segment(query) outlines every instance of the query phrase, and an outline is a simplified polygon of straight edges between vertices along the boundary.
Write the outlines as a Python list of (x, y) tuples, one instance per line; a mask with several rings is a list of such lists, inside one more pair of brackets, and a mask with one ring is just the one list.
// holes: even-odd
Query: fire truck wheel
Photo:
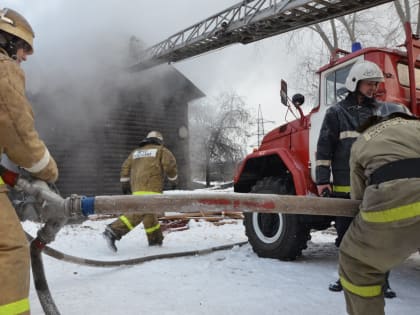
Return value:
[[(307, 248), (306, 244), (310, 237), (310, 232), (308, 228), (299, 222), (299, 215), (289, 214), (244, 213), (244, 224), (247, 237), (254, 251), (259, 257), (270, 258), (274, 258), (287, 261), (294, 260), (299, 256), (301, 256), (302, 250)], [(250, 192), (257, 193), (291, 195), (295, 194), (291, 178), (266, 177), (256, 183)]]

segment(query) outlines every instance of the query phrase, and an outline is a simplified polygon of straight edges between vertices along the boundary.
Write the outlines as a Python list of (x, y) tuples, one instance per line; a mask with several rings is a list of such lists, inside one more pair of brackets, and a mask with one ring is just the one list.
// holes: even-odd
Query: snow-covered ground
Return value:
[[(154, 314), (162, 315), (229, 314), (235, 315), (312, 314), (335, 315), (346, 314), (343, 294), (328, 292), (328, 283), (337, 278), (337, 251), (333, 243), (335, 235), (325, 232), (315, 232), (303, 257), (293, 262), (259, 258), (248, 245), (205, 255), (152, 261), (138, 265), (107, 268), (86, 267), (57, 260), (44, 255), (44, 263), (51, 293), (62, 315), (103, 314), (121, 315)], [(163, 247), (148, 248), (142, 224), (117, 243), (119, 250), (116, 254), (109, 250), (101, 234), (105, 226), (112, 220), (88, 221), (79, 225), (67, 226), (61, 230), (56, 240), (50, 246), (68, 254), (98, 260), (119, 260), (164, 253), (199, 249), (238, 242), (246, 240), (241, 220), (219, 226), (203, 221), (190, 221), (188, 230), (166, 234)], [(386, 301), (386, 314), (420, 314), (420, 254), (415, 254), (401, 266), (391, 272), (391, 285), (399, 297)], [(32, 314), (43, 314), (32, 282), (30, 297)], [(40, 225), (31, 222), (24, 222), (24, 229), (34, 236)]]

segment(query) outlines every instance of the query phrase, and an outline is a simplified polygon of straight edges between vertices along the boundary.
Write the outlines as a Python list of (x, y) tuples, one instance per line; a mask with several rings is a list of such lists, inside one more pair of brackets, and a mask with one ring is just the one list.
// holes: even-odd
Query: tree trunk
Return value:
[(208, 162), (207, 161), (206, 166), (205, 178), (206, 180), (206, 187), (210, 187), (210, 163)]

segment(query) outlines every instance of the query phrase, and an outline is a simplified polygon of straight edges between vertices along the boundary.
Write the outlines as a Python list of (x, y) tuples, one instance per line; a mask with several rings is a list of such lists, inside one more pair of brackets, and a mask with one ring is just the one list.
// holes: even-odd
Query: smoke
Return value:
[[(82, 3), (78, 1), (67, 2), (61, 1), (60, 5), (55, 4), (48, 5), (44, 4), (45, 10), (41, 12), (42, 18), (37, 17), (33, 26), (36, 32), (35, 45), (35, 54), (30, 57), (25, 68), (27, 75), (27, 88), (30, 93), (48, 98), (49, 105), (54, 107), (54, 112), (61, 117), (71, 117), (93, 125), (97, 119), (104, 116), (104, 111), (111, 110), (110, 106), (114, 106), (117, 100), (116, 89), (119, 85), (118, 81), (125, 73), (124, 69), (129, 65), (128, 54), (129, 30), (119, 26), (120, 15), (113, 16), (110, 6), (107, 11), (98, 0), (95, 6), (92, 2)], [(117, 4), (112, 1), (107, 5)]]
[[(23, 67), (27, 72), (28, 90), (35, 92), (43, 90), (46, 81), (53, 90), (57, 84), (63, 85), (60, 76), (68, 77), (74, 85), (78, 84), (89, 91), (85, 81), (95, 81), (95, 75), (101, 79), (105, 76), (114, 76), (113, 69), (124, 63), (124, 55), (127, 55), (127, 44), (132, 34), (140, 39), (148, 46), (155, 44), (171, 35), (188, 27), (239, 2), (239, 0), (215, 0), (211, 1), (199, 0), (155, 1), (139, 0), (135, 1), (97, 0), (86, 1), (76, 0), (72, 1), (60, 0), (6, 0), (0, 5), (17, 9), (30, 21), (36, 33), (35, 46), (35, 53)], [(266, 116), (283, 119), (283, 107), (279, 107), (278, 89), (280, 78), (289, 79), (287, 74), (293, 72), (293, 61), (291, 56), (285, 56), (284, 43), (278, 40), (268, 40), (244, 46), (237, 45), (182, 62), (175, 63), (175, 67), (179, 69), (203, 91), (208, 95), (217, 95), (224, 89), (234, 90), (245, 98), (247, 102), (253, 106), (261, 104)]]
[[(60, 179), (66, 186), (62, 190), (73, 193), (94, 194), (96, 190), (114, 192), (118, 189), (119, 168), (128, 153), (148, 131), (155, 127), (157, 121), (163, 125), (165, 119), (175, 119), (175, 93), (183, 93), (185, 81), (173, 68), (166, 65), (135, 74), (126, 70), (137, 61), (133, 58), (130, 43), (134, 37), (150, 46), (173, 32), (176, 25), (171, 25), (170, 19), (163, 21), (153, 17), (169, 15), (170, 7), (162, 7), (157, 11), (150, 1), (123, 2), (114, 0), (100, 1), (96, 0), (88, 1), (43, 0), (23, 1), (2, 1), (1, 6), (17, 10), (31, 23), (35, 33), (34, 52), (22, 66), (26, 75), (26, 90), (34, 109), (36, 126), (41, 137), (47, 144), (52, 154), (59, 163)], [(164, 117), (163, 110), (171, 112), (173, 117)], [(176, 133), (172, 132), (167, 138), (176, 138)], [(184, 153), (179, 148), (179, 155)]]
[[(154, 87), (150, 82), (159, 82), (159, 78), (164, 78), (169, 67), (165, 66), (141, 73), (133, 74), (125, 70), (136, 61), (130, 55), (130, 39), (133, 35), (142, 42), (154, 43), (161, 32), (172, 32), (170, 25), (153, 19), (153, 13), (158, 14), (149, 1), (124, 2), (112, 0), (104, 1), (88, 1), (41, 0), (37, 1), (4, 1), (2, 6), (13, 8), (25, 16), (32, 26), (35, 32), (34, 48), (35, 52), (23, 65), (26, 74), (28, 94), (34, 104), (35, 114), (46, 114), (52, 123), (65, 120), (63, 128), (69, 128), (77, 122), (82, 137), (85, 126), (92, 126), (102, 123), (101, 119), (118, 106), (121, 93), (147, 88), (154, 99), (146, 103), (155, 104), (167, 96), (165, 90)], [(43, 124), (37, 126), (42, 135), (48, 133), (50, 127)], [(159, 14), (165, 14), (163, 7)], [(77, 130), (73, 130), (73, 135)]]

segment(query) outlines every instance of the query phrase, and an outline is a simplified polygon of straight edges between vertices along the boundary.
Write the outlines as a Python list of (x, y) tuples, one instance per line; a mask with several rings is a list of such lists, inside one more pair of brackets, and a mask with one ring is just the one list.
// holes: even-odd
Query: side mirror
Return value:
[(287, 82), (282, 79), (281, 82), (281, 88), (280, 92), (281, 102), (283, 105), (288, 106), (287, 88)]
[(305, 99), (305, 98), (302, 94), (298, 93), (294, 95), (293, 94), (292, 101), (292, 102), (295, 107), (299, 107), (300, 106), (304, 103)]

